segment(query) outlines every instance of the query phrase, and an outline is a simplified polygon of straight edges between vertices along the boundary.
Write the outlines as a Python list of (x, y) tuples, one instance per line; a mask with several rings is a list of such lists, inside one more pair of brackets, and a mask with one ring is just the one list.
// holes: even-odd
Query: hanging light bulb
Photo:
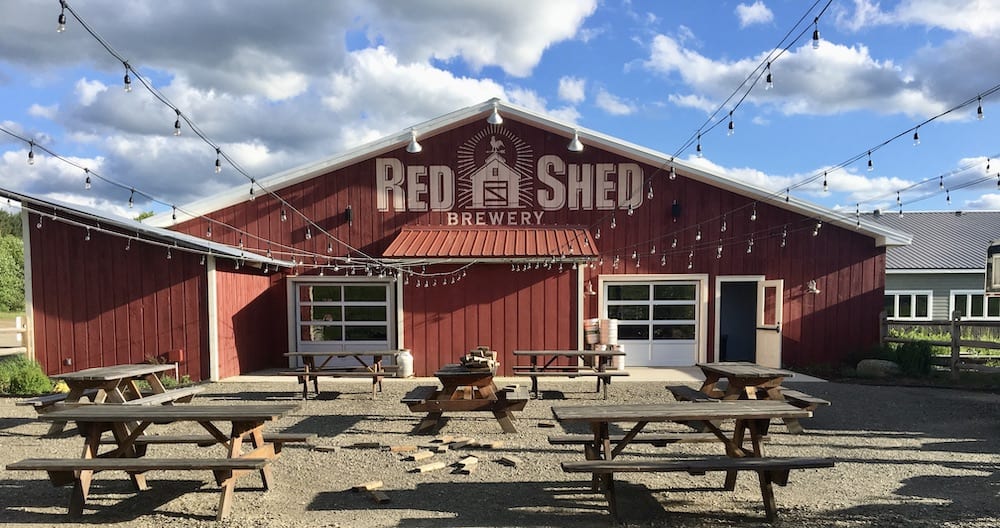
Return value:
[(200, 261), (200, 265), (204, 266), (206, 263), (206, 255), (202, 254), (201, 257)]
[(822, 222), (818, 220), (817, 219), (817, 223), (816, 223), (814, 228), (813, 235), (814, 237), (819, 235), (820, 230), (822, 226)]
[(634, 214), (634, 208), (632, 204), (630, 203), (628, 206), (627, 211), (627, 215), (629, 216), (633, 216)]
[(901, 204), (900, 203), (899, 210), (898, 214), (901, 219), (903, 216), (903, 208)]
[(984, 117), (981, 95), (977, 97), (978, 101), (977, 112), (977, 119), (981, 121)]
[(634, 250), (632, 256), (633, 259), (638, 259), (638, 254), (636, 250)]
[(134, 196), (135, 192), (134, 188), (130, 190), (130, 195), (128, 201), (128, 206), (131, 210), (134, 206)]
[(771, 70), (771, 63), (767, 61), (766, 69), (765, 90), (769, 90), (773, 88), (773, 80)]
[(819, 17), (814, 18), (814, 31), (812, 37), (812, 45), (813, 49), (818, 49), (820, 46), (820, 33), (818, 29), (818, 21)]
[(286, 211), (283, 207), (280, 212), (280, 221), (282, 222), (286, 222), (287, 220), (287, 216)]
[(824, 192), (828, 192), (828, 182), (827, 173), (828, 172), (824, 171), (823, 176), (823, 190)]
[(567, 149), (572, 152), (580, 152), (584, 150), (584, 146), (580, 140), (579, 136), (578, 131), (574, 130), (573, 136), (569, 144), (568, 143)]
[(616, 220), (615, 215), (616, 214), (612, 213), (610, 224), (611, 229), (615, 229), (617, 224), (616, 225)]
[(266, 252), (266, 258), (271, 259), (272, 257), (272, 253), (270, 248), (268, 245)]
[(242, 250), (244, 247), (244, 240), (242, 234), (241, 234), (238, 239), (238, 247)]
[(698, 157), (703, 157), (703, 154), (701, 142), (701, 134), (698, 134), (697, 139), (696, 149), (696, 153)]
[(689, 259), (687, 267), (689, 270), (693, 268), (693, 262), (694, 252), (692, 249), (689, 254)]
[(595, 233), (595, 240), (600, 240), (601, 236), (601, 232), (600, 228), (598, 228)]
[(655, 244), (653, 245), (651, 245), (650, 254), (652, 255), (656, 254), (656, 251)]
[(672, 238), (671, 247), (673, 249), (676, 249), (678, 244), (678, 241), (676, 237)]
[(411, 137), (410, 141), (407, 146), (406, 149), (407, 152), (413, 154), (418, 153), (422, 151), (422, 147), (417, 141), (417, 133), (415, 129), (411, 129), (410, 133)]
[(872, 172), (874, 170), (872, 158), (871, 160), (871, 151), (868, 151), (867, 170), (868, 172)]
[(42, 228), (42, 217), (40, 214), (37, 222), (36, 225), (37, 230)]
[(920, 144), (919, 130), (918, 126), (914, 131), (913, 138), (913, 145), (916, 146)]
[(754, 242), (752, 237), (748, 239), (748, 245), (746, 251), (747, 255), (748, 254), (752, 253), (752, 250)]
[(86, 232), (84, 240), (86, 241), (90, 241), (91, 239), (91, 234), (90, 229), (88, 226), (86, 229)]
[(129, 66), (127, 62), (123, 63), (125, 70), (123, 80), (124, 90), (127, 94), (132, 91), (132, 87), (129, 72)]
[(661, 256), (660, 263), (661, 267), (664, 267), (666, 264), (666, 256), (665, 254)]
[(695, 238), (696, 241), (700, 241), (702, 237), (702, 233), (700, 227), (701, 226), (698, 226)]
[(93, 187), (92, 186), (91, 178), (89, 174), (89, 169), (84, 169), (87, 176), (86, 175), (84, 186), (85, 190), (89, 190)]
[(721, 259), (722, 258), (723, 250), (723, 245), (721, 239), (720, 240), (719, 244), (717, 248), (717, 253), (716, 257), (717, 259)]
[(947, 204), (951, 204), (950, 192), (951, 191), (946, 189), (946, 202)]
[(179, 109), (175, 109), (176, 119), (174, 125), (174, 129), (173, 136), (181, 136), (181, 113)]
[(757, 220), (756, 202), (755, 204), (754, 202), (752, 209), (752, 211), (750, 217), (750, 221), (753, 222)]
[(132, 239), (128, 237), (127, 242), (125, 248), (126, 251), (129, 251), (131, 247), (131, 243)]
[(326, 253), (330, 254), (333, 252), (333, 248), (332, 241), (328, 241)]
[(790, 188), (786, 188), (786, 194), (785, 199), (786, 203), (790, 201)]
[(209, 223), (206, 229), (206, 238), (211, 238), (212, 236), (212, 225)]
[(172, 255), (171, 250), (170, 248), (167, 248), (166, 259), (168, 260), (172, 259)]
[(733, 113), (731, 110), (729, 113), (729, 118), (727, 135), (731, 136), (734, 135), (735, 131), (733, 119)]
[(671, 180), (675, 180), (677, 176), (676, 173), (675, 168), (672, 164), (670, 167), (669, 178)]
[(487, 117), (487, 122), (492, 125), (499, 125), (503, 123), (503, 119), (500, 115), (498, 111), (498, 102), (494, 100), (492, 112), (488, 118)]
[(943, 175), (942, 175), (940, 176), (939, 177), (939, 189), (943, 189), (944, 188), (943, 179)]
[(897, 200), (896, 198), (897, 205), (899, 205), (901, 204), (901, 200), (900, 191), (897, 191)]
[(312, 237), (311, 228), (309, 227), (307, 227), (307, 229), (305, 233), (305, 238), (306, 240), (310, 240)]
[(57, 32), (61, 33), (65, 31), (67, 18), (65, 14), (66, 4), (64, 0), (60, 0), (61, 11), (57, 19)]
[(33, 150), (34, 144), (32, 140), (30, 143), (29, 141), (29, 152), (27, 157), (27, 161), (29, 165), (34, 165), (35, 163), (35, 155)]
[(176, 205), (172, 206), (172, 220), (176, 221), (177, 217), (176, 212)]
[(254, 179), (251, 179), (249, 191), (249, 198), (250, 202), (255, 200), (254, 187), (254, 183), (255, 183)]
[(215, 163), (214, 172), (217, 174), (221, 173), (222, 169), (221, 162), (221, 150), (218, 148), (216, 148), (217, 157), (215, 161)]
[(720, 232), (724, 233), (727, 229), (727, 224), (725, 216), (724, 216), (721, 222), (720, 228)]
[(784, 225), (782, 231), (781, 236), (780, 247), (782, 248), (786, 247), (787, 243), (787, 225)]
[(647, 198), (647, 199), (652, 200), (654, 197), (652, 183), (651, 180), (648, 187)]

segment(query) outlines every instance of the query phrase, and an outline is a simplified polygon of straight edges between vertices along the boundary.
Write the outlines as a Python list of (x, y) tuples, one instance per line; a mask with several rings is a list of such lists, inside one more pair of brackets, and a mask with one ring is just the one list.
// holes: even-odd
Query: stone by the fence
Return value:
[(900, 374), (900, 368), (898, 364), (892, 361), (876, 359), (866, 359), (859, 362), (855, 370), (859, 376), (867, 377), (882, 378)]

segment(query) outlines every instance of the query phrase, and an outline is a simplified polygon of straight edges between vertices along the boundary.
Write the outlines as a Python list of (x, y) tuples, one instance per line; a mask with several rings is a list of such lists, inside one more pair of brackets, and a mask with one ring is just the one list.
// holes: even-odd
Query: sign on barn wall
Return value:
[(545, 154), (536, 157), (533, 148), (508, 129), (491, 126), (475, 134), (457, 149), (457, 165), (408, 165), (396, 157), (380, 157), (375, 160), (375, 179), (378, 211), (412, 212), (435, 211), (446, 212), (447, 225), (543, 225), (545, 212), (565, 209), (582, 211), (639, 208), (643, 202), (643, 170), (637, 163), (571, 163), (559, 155)]

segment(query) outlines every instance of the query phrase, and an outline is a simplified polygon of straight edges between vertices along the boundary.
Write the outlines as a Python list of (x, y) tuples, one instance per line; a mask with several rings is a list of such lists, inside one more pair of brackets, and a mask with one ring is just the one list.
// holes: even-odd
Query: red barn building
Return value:
[[(257, 256), (257, 267), (232, 274), (229, 264), (193, 269), (190, 288), (205, 335), (199, 337), (196, 378), (222, 377), (287, 363), (283, 351), (410, 348), (416, 375), (428, 375), (476, 346), (487, 345), (500, 353), (503, 374), (509, 375), (515, 349), (574, 349), (585, 346), (582, 325), (586, 318), (614, 318), (628, 366), (682, 366), (708, 360), (749, 360), (772, 365), (833, 363), (878, 344), (883, 295), (885, 247), (910, 243), (908, 235), (784, 195), (777, 195), (697, 168), (663, 154), (494, 100), (429, 121), (327, 160), (294, 169), (184, 207), (176, 219), (154, 218), (153, 223), (196, 239), (214, 228), (211, 240)], [(41, 262), (33, 248), (31, 288), (44, 289), (40, 277), (55, 266)], [(94, 328), (83, 310), (73, 314), (75, 328)], [(286, 267), (264, 275), (271, 257), (281, 258)], [(185, 327), (157, 325), (157, 331), (180, 336)], [(158, 296), (167, 285), (151, 284), (145, 294)], [(47, 317), (36, 302), (31, 315), (38, 321)], [(37, 354), (45, 357), (52, 351), (38, 343)], [(110, 263), (104, 274), (125, 272)], [(177, 310), (157, 303), (152, 311)], [(487, 119), (496, 110), (503, 120)]]

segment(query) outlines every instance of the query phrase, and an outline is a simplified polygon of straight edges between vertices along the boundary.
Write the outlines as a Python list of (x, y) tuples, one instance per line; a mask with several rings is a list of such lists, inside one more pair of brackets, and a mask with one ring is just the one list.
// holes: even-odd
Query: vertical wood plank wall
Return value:
[(207, 278), (199, 257), (174, 250), (168, 260), (166, 249), (135, 242), (126, 250), (126, 239), (92, 230), (90, 241), (85, 241), (86, 229), (43, 217), (41, 229), (35, 228), (39, 216), (33, 213), (28, 216), (32, 226), (30, 234), (35, 342), (35, 356), (48, 375), (107, 365), (145, 362), (183, 349), (185, 359), (180, 366), (180, 373), (198, 381), (207, 375), (207, 311), (203, 300), (206, 296)]
[(223, 378), (282, 365), (284, 361), (283, 352), (287, 351), (287, 326), (284, 308), (286, 304), (284, 290), (279, 279), (253, 271), (227, 271), (233, 265), (227, 260), (222, 259), (218, 265), (226, 271), (217, 270), (217, 316), (219, 340), (219, 375)]
[[(762, 275), (769, 279), (784, 279), (783, 361), (792, 366), (813, 363), (831, 363), (876, 344), (884, 284), (884, 248), (876, 247), (873, 239), (850, 228), (824, 224), (814, 237), (815, 219), (761, 202), (756, 204), (757, 220), (750, 221), (753, 199), (689, 178), (680, 170), (676, 180), (669, 180), (667, 168), (641, 164), (643, 175), (651, 182), (654, 198), (646, 200), (631, 216), (624, 210), (614, 211), (617, 228), (610, 228), (611, 211), (563, 209), (544, 213), (542, 225), (585, 226), (602, 235), (596, 242), (604, 263), (587, 269), (584, 277), (596, 287), (597, 275), (709, 273), (709, 303), (714, 303), (716, 277), (723, 275)], [(463, 282), (426, 290), (411, 283), (403, 289), (405, 341), (398, 345), (413, 350), (418, 375), (455, 360), (462, 351), (483, 344), (507, 354), (517, 348), (576, 348), (579, 324), (569, 307), (578, 301), (572, 272), (510, 272), (510, 265), (486, 264), (472, 266)], [(440, 133), (420, 136), (423, 152), (410, 155), (402, 146), (277, 190), (284, 199), (338, 239), (368, 255), (379, 256), (404, 225), (447, 225), (445, 212), (377, 211), (375, 189), (375, 157), (395, 157), (406, 165), (456, 165), (459, 147), (488, 125), (479, 117)], [(212, 217), (274, 241), (326, 256), (328, 239), (322, 235), (305, 240), (305, 223), (289, 210), (287, 222), (280, 221), (280, 204), (266, 195), (209, 213)], [(620, 163), (634, 160), (589, 146), (580, 154), (566, 151), (567, 138), (506, 117), (502, 126), (532, 147), (534, 159), (552, 153), (573, 164)], [(179, 224), (175, 229), (204, 237), (206, 221), (198, 219)], [(236, 245), (239, 236), (215, 225), (212, 240)], [(285, 318), (285, 299), (266, 306), (274, 323)], [(597, 296), (585, 298), (584, 318), (598, 317)], [(714, 360), (714, 322), (709, 319), (707, 351)], [(248, 250), (264, 254), (267, 248), (249, 237), (244, 242)], [(805, 283), (815, 279), (821, 294), (805, 293)], [(332, 255), (342, 257), (349, 251), (336, 241)], [(346, 222), (344, 209), (352, 207), (353, 224)], [(671, 213), (674, 200), (681, 206), (677, 218)], [(720, 240), (724, 247), (723, 258), (716, 258)], [(278, 356), (287, 346), (282, 344), (269, 357)], [(694, 240), (697, 229), (702, 230), (702, 241)], [(781, 247), (782, 231), (787, 231), (785, 247)], [(689, 252), (693, 251), (692, 267), (688, 270)], [(299, 273), (316, 274), (306, 266)], [(673, 237), (678, 239), (677, 248), (670, 248)], [(612, 264), (616, 255), (621, 260), (617, 268)], [(745, 251), (753, 237), (752, 252)]]

